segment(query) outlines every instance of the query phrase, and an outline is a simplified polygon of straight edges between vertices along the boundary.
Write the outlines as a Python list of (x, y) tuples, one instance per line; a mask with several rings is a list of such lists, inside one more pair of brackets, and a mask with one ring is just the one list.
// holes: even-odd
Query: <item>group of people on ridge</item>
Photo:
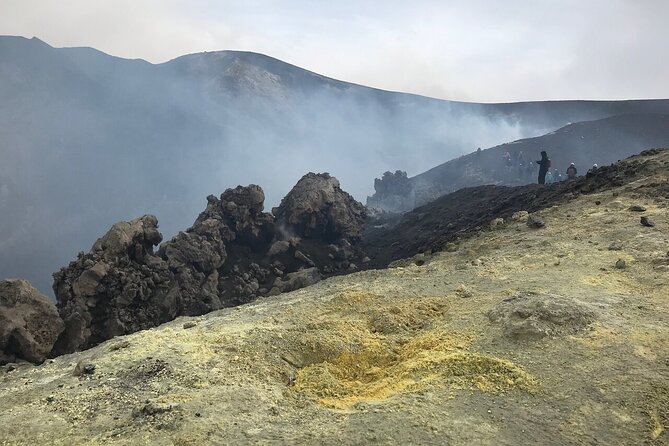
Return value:
[(507, 151), (503, 154), (503, 160), (505, 168), (507, 180), (514, 180), (523, 181), (532, 177), (535, 171), (534, 163), (529, 155), (525, 155), (522, 151), (516, 152), (512, 154)]
[[(540, 165), (539, 166), (538, 184), (543, 184), (562, 181), (563, 179), (562, 175), (559, 173), (557, 168), (555, 168), (552, 174), (550, 170), (551, 166), (551, 161), (548, 157), (546, 151), (541, 151), (541, 160), (535, 162)], [(575, 179), (577, 174), (578, 173), (574, 163), (571, 163), (566, 172), (566, 179), (571, 180)], [(597, 164), (595, 164), (591, 170), (597, 169)]]

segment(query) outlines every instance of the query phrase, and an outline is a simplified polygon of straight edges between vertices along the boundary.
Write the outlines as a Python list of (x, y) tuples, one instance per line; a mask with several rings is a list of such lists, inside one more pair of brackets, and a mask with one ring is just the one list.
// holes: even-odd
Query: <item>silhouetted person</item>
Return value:
[(571, 163), (569, 167), (568, 167), (566, 171), (568, 181), (569, 180), (574, 180), (577, 174), (577, 170), (574, 163)]
[(551, 162), (547, 155), (546, 151), (541, 151), (541, 160), (535, 162), (540, 165), (539, 166), (538, 184), (545, 184), (545, 178), (549, 168)]

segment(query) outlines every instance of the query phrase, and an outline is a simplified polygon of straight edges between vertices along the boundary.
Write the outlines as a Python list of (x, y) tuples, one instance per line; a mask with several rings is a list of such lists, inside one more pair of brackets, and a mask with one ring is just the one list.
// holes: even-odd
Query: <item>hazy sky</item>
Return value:
[(491, 102), (551, 99), (596, 99), (669, 98), (669, 0), (413, 0), (341, 1), (283, 0), (0, 0), (0, 34), (36, 36), (54, 46), (91, 46), (116, 56), (162, 62), (186, 53), (230, 49), (261, 52), (330, 77), (380, 88), (456, 100)]

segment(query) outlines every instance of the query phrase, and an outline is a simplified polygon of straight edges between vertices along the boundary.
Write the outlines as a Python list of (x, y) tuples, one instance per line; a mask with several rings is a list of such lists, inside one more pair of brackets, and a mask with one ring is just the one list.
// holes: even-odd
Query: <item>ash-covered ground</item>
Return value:
[(570, 183), (543, 187), (466, 189), (389, 223), (377, 220), (358, 245), (370, 258), (366, 265), (381, 266), (393, 260), (391, 267), (328, 278), (309, 287), (191, 318), (184, 316), (155, 328), (108, 340), (86, 351), (63, 355), (36, 366), (23, 362), (6, 365), (0, 374), (0, 444), (259, 444), (317, 443), (322, 444), (667, 444), (669, 420), (669, 196), (668, 183), (669, 151), (651, 151)]

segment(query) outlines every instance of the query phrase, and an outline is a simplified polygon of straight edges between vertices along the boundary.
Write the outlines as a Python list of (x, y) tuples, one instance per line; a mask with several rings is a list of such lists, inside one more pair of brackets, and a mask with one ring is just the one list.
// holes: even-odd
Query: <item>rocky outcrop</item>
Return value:
[(77, 259), (55, 274), (53, 287), (57, 300), (58, 310), (65, 323), (65, 329), (54, 349), (56, 355), (88, 347), (110, 338), (148, 328), (173, 319), (179, 312), (177, 299), (178, 291), (173, 285), (173, 276), (167, 262), (153, 253), (153, 249), (162, 239), (155, 216), (147, 215), (128, 222), (117, 222), (104, 236), (96, 241), (89, 253), (80, 253)]
[(374, 181), (375, 194), (367, 198), (367, 206), (371, 208), (391, 212), (402, 212), (412, 209), (415, 205), (415, 196), (413, 184), (404, 171), (398, 170), (393, 173), (389, 171), (385, 172), (381, 178), (376, 178)]
[(258, 263), (269, 248), (274, 238), (274, 216), (264, 212), (264, 193), (258, 185), (248, 185), (226, 190), (219, 198), (209, 195), (207, 208), (199, 216), (192, 227), (161, 246), (158, 254), (167, 261), (177, 281), (183, 302), (181, 314), (191, 315), (202, 314), (226, 306), (232, 306), (255, 299), (258, 295), (266, 293), (274, 279), (267, 268), (260, 267)]
[(65, 322), (65, 330), (53, 351), (58, 354), (86, 348), (113, 337), (152, 327), (182, 315), (191, 316), (200, 315), (220, 308), (238, 305), (270, 293), (276, 294), (310, 285), (321, 279), (321, 271), (328, 273), (352, 269), (353, 261), (358, 254), (353, 244), (361, 234), (365, 213), (364, 207), (341, 189), (337, 180), (327, 174), (309, 174), (303, 178), (283, 201), (276, 216), (263, 211), (265, 195), (259, 186), (253, 185), (226, 190), (220, 197), (207, 196), (207, 206), (191, 227), (166, 242), (154, 254), (154, 247), (162, 240), (156, 217), (149, 215), (127, 222), (116, 223), (86, 254), (80, 252), (78, 259), (54, 275), (54, 288), (60, 314)]
[(58, 337), (64, 328), (64, 324), (53, 303), (25, 280), (13, 279), (0, 281), (0, 365), (20, 359), (26, 360), (34, 363), (41, 363), (46, 359)]
[(356, 240), (361, 236), (367, 213), (365, 207), (350, 195), (341, 189), (339, 181), (327, 173), (319, 174), (309, 173), (300, 179), (296, 185), (273, 211), (281, 228), (300, 237), (315, 238), (330, 242), (341, 239)]

